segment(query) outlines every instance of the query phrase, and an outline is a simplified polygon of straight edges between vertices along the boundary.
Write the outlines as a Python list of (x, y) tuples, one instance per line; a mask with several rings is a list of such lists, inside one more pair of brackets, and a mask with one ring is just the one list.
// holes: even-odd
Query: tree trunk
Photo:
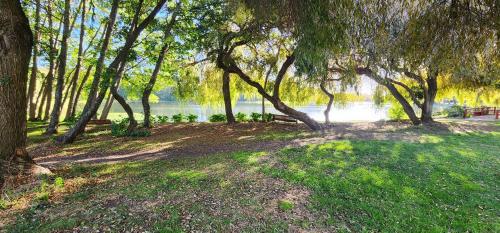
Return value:
[[(43, 108), (44, 97), (45, 91), (46, 82), (45, 78), (42, 82), (41, 88), (40, 89), (36, 98), (35, 105), (38, 109), (38, 111), (36, 111), (36, 115), (33, 121), (40, 121), (41, 119), (41, 112)], [(41, 100), (41, 102), (43, 103), (39, 104)]]
[[(282, 66), (279, 72), (278, 72), (276, 81), (274, 85), (273, 95), (269, 95), (265, 90), (259, 83), (254, 81), (239, 68), (231, 57), (227, 54), (219, 54), (217, 59), (217, 63), (218, 67), (223, 69), (228, 72), (237, 74), (241, 79), (251, 86), (257, 89), (258, 92), (270, 102), (272, 103), (275, 109), (304, 123), (313, 131), (324, 129), (321, 125), (305, 113), (296, 110), (288, 106), (282, 102), (279, 96), (279, 89), (281, 82), (284, 77), (287, 70), (293, 63), (296, 57), (292, 56), (289, 56)], [(225, 64), (224, 60), (229, 60), (229, 65)]]
[[(106, 27), (105, 34), (97, 63), (93, 81), (85, 107), (80, 118), (72, 128), (63, 136), (58, 138), (57, 141), (64, 143), (69, 143), (73, 142), (80, 133), (84, 131), (87, 124), (96, 113), (102, 101), (102, 98), (101, 100), (94, 98), (97, 92), (100, 81), (106, 55), (111, 37), (113, 28), (117, 13), (119, 2), (119, 0), (113, 0), (109, 18), (108, 23)], [(102, 87), (100, 92), (104, 91), (102, 89), (106, 89), (104, 92), (105, 94), (107, 90), (106, 84)], [(104, 82), (109, 81), (109, 79), (105, 79)]]
[[(57, 39), (54, 38), (53, 32), (49, 32), (49, 50), (48, 54), (49, 64), (49, 70), (46, 79), (46, 86), (45, 101), (46, 103), (43, 120), (45, 121), (49, 119), (50, 110), (52, 102), (52, 95), (54, 75), (55, 64), (54, 62), (57, 51), (56, 47), (56, 43)], [(52, 2), (48, 0), (47, 5), (47, 9), (48, 27), (52, 29), (53, 25)]]
[(65, 6), (63, 18), (63, 31), (61, 45), (61, 50), (58, 59), (58, 65), (59, 63), (57, 78), (57, 84), (55, 96), (54, 106), (52, 110), (51, 117), (48, 127), (44, 134), (51, 135), (57, 132), (57, 131), (61, 109), (64, 85), (64, 81), (66, 70), (66, 65), (68, 45), (68, 39), (70, 36), (69, 32), (70, 28), (70, 8), (71, 0), (65, 0)]
[(417, 125), (421, 124), (420, 120), (417, 116), (412, 106), (397, 89), (392, 83), (385, 83), (387, 84), (383, 84), (391, 93), (401, 105), (412, 123), (412, 124)]
[(117, 84), (119, 79), (120, 79), (126, 65), (124, 60), (123, 62), (118, 70), (118, 74), (114, 76), (111, 87), (110, 86), (111, 95), (112, 93), (114, 99), (120, 104), (127, 114), (129, 119), (129, 123), (128, 130), (127, 130), (129, 133), (135, 130), (138, 124), (134, 116), (132, 108), (128, 104), (124, 98), (118, 93), (118, 88)]
[(28, 96), (29, 100), (29, 120), (32, 121), (36, 120), (36, 104), (35, 100), (36, 80), (38, 69), (38, 65), (37, 61), (38, 55), (38, 50), (40, 26), (40, 9), (41, 7), (40, 0), (35, 1), (36, 6), (35, 13), (34, 39), (32, 66), (31, 72), (31, 76), (29, 82)]
[[(157, 79), (157, 77), (160, 71), (169, 47), (168, 42), (165, 42), (160, 51), (160, 53), (157, 59), (154, 70), (150, 79), (148, 83), (143, 92), (142, 98), (142, 102), (144, 115), (144, 121), (143, 126), (147, 128), (151, 128), (150, 117), (151, 117), (149, 100), (150, 94), (151, 94)], [(176, 9), (172, 15), (170, 22), (167, 25), (164, 32), (164, 40), (167, 41), (173, 27), (176, 21), (178, 10)], [(178, 4), (177, 7), (181, 7)]]
[(357, 73), (361, 75), (363, 74), (367, 76), (379, 84), (386, 87), (392, 95), (401, 105), (412, 123), (412, 124), (417, 125), (421, 124), (420, 120), (417, 116), (412, 106), (398, 90), (394, 85), (394, 84), (387, 80), (380, 77), (376, 74), (370, 69), (366, 68), (357, 68)]
[[(107, 98), (106, 99), (103, 109), (99, 118), (101, 120), (106, 120), (108, 117), (110, 111), (114, 102), (114, 98), (112, 98), (112, 94), (110, 93), (109, 93)], [(116, 84), (119, 85), (119, 83)]]
[(0, 5), (0, 102), (0, 191), (5, 181), (4, 177), (10, 170), (15, 156), (21, 157), (29, 162), (32, 162), (25, 149), (27, 133), (26, 125), (27, 111), (27, 90), (28, 74), (33, 42), (33, 36), (27, 19), (18, 0), (1, 0)]
[(72, 106), (68, 106), (72, 108), (71, 113), (71, 118), (75, 118), (76, 114), (76, 107), (77, 109), (79, 99), (84, 86), (88, 79), (91, 73), (93, 66), (94, 65), (90, 65), (87, 69), (87, 70), (80, 85), (79, 86), (76, 92), (76, 94), (72, 102)]
[(35, 117), (39, 120), (42, 120), (43, 110), (45, 108), (43, 108), (47, 98), (47, 82), (45, 82), (45, 84), (41, 89), (41, 102), (39, 106), (38, 105), (38, 110), (37, 117)]
[(429, 74), (429, 76), (426, 80), (427, 88), (424, 89), (424, 102), (422, 107), (421, 120), (424, 123), (429, 123), (433, 121), (432, 115), (433, 113), (433, 108), (438, 89), (437, 84), (437, 73), (435, 74)]
[(154, 70), (148, 83), (143, 92), (142, 101), (143, 108), (144, 114), (144, 121), (143, 126), (147, 128), (151, 128), (150, 117), (151, 117), (149, 100), (150, 94), (151, 94), (155, 84), (166, 54), (168, 49), (168, 44), (166, 43), (162, 48), (158, 57), (156, 63)]
[(231, 124), (236, 123), (236, 122), (235, 118), (233, 114), (231, 101), (230, 88), (230, 77), (229, 72), (225, 71), (224, 70), (223, 77), (223, 83), (222, 88), (224, 100), (225, 110), (227, 121), (227, 123)]
[(66, 113), (65, 117), (65, 121), (66, 121), (72, 118), (73, 112), (72, 114), (73, 107), (72, 109), (74, 99), (76, 92), (77, 82), (80, 75), (81, 65), (83, 57), (83, 46), (85, 34), (85, 27), (86, 5), (86, 0), (82, 0), (82, 10), (81, 19), (79, 43), (77, 62), (75, 68), (75, 73), (74, 73), (70, 83), (71, 88), (70, 91), (68, 107)]
[[(112, 106), (114, 102), (114, 99), (111, 92), (108, 95), (107, 99), (103, 108), (102, 112), (100, 116), (100, 119), (103, 120), (107, 119), (108, 116)], [(120, 75), (116, 83), (116, 88), (118, 89), (120, 85), (121, 80), (123, 76), (123, 69), (120, 73)]]
[(334, 95), (328, 91), (325, 85), (325, 81), (322, 81), (320, 85), (321, 90), (325, 93), (324, 94), (328, 96), (329, 100), (327, 106), (327, 107), (324, 112), (325, 119), (325, 123), (328, 124), (330, 124), (331, 123), (329, 117), (330, 112), (334, 101)]
[[(76, 138), (85, 128), (90, 119), (95, 115), (105, 96), (109, 87), (116, 85), (117, 77), (119, 73), (118, 69), (120, 64), (125, 61), (134, 43), (137, 39), (142, 31), (149, 25), (166, 2), (168, 0), (160, 0), (150, 14), (136, 27), (132, 31), (127, 38), (124, 45), (120, 50), (114, 60), (111, 62), (103, 76), (102, 85), (96, 99), (90, 105), (87, 111), (84, 112), (79, 120), (72, 129), (69, 130), (64, 136), (57, 138), (57, 141), (64, 143), (72, 143)], [(100, 62), (97, 63), (98, 66), (102, 66), (109, 41), (112, 28), (116, 17), (119, 0), (113, 0), (112, 8), (109, 19), (108, 27), (103, 45), (103, 49), (99, 58)], [(96, 67), (96, 72), (95, 79), (100, 79), (101, 74)], [(113, 78), (112, 82), (108, 79)], [(133, 125), (129, 125), (129, 127)]]

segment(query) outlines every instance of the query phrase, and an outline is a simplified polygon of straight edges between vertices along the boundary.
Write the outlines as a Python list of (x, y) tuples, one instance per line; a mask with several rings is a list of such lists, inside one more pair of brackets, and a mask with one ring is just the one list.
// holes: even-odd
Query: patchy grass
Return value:
[[(0, 229), (9, 232), (60, 232), (64, 231), (159, 232), (278, 232), (297, 231), (332, 232), (500, 232), (499, 206), (500, 132), (455, 134), (449, 133), (432, 134), (422, 130), (419, 140), (338, 140), (325, 143), (282, 149), (272, 152), (263, 150), (255, 152), (242, 151), (221, 153), (202, 157), (89, 165), (75, 165), (58, 168), (54, 177), (45, 177), (32, 188), (0, 201)], [(96, 134), (69, 147), (75, 150), (91, 147), (112, 147), (116, 145), (92, 141)], [(281, 140), (290, 140), (304, 135), (276, 132), (269, 137)]]
[(500, 143), (500, 133), (496, 133), (435, 136), (429, 135), (419, 143), (392, 141), (339, 141), (330, 143), (283, 150), (276, 155), (277, 164), (272, 165), (266, 164), (260, 165), (260, 170), (273, 177), (283, 179), (294, 184), (303, 185), (312, 190), (311, 204), (316, 210), (329, 216), (324, 225), (332, 225), (340, 231), (437, 232), (500, 232), (498, 209), (500, 205), (499, 197)]

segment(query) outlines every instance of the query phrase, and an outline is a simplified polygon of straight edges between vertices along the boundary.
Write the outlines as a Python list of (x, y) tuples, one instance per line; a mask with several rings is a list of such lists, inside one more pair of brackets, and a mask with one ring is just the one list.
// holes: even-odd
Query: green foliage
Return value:
[(449, 108), (445, 109), (444, 112), (446, 115), (446, 116), (451, 118), (456, 117), (463, 117), (464, 113), (464, 110), (462, 106), (456, 105), (454, 105)]
[(388, 112), (388, 117), (392, 120), (393, 120), (397, 121), (402, 120), (406, 117), (407, 117), (402, 106), (398, 103), (393, 103), (389, 109)]
[(176, 114), (172, 116), (172, 119), (174, 123), (179, 123), (183, 122), (183, 121), (185, 118), (185, 116), (181, 113), (177, 114)]
[(74, 125), (74, 123), (75, 125), (77, 121), (81, 118), (82, 112), (77, 112), (79, 113), (75, 114), (75, 116), (73, 116), (67, 119), (66, 120), (65, 122), (69, 124), (72, 128)]
[(113, 121), (111, 125), (111, 134), (116, 137), (122, 137), (127, 136), (127, 131), (129, 122), (129, 118), (123, 118), (119, 121)]
[(161, 124), (167, 123), (169, 121), (169, 117), (165, 115), (165, 116), (158, 115), (157, 117), (156, 115), (157, 122)]
[(64, 188), (64, 179), (61, 177), (57, 177), (54, 181), (54, 186), (57, 188)]
[(0, 198), (0, 210), (3, 210), (8, 208), (8, 202), (2, 198)]
[(288, 200), (280, 200), (278, 203), (278, 208), (283, 211), (287, 212), (291, 210), (295, 207), (294, 203)]
[(263, 117), (265, 122), (270, 122), (272, 120), (273, 114), (271, 113), (265, 113)]
[(212, 122), (225, 122), (227, 119), (225, 114), (214, 114), (209, 117), (209, 121)]
[(38, 190), (35, 195), (35, 199), (42, 202), (46, 202), (49, 200), (50, 192), (50, 186), (48, 182), (44, 179), (43, 179)]
[(252, 112), (250, 116), (252, 120), (252, 121), (256, 122), (261, 121), (262, 118), (262, 114), (261, 113), (253, 112)]
[(188, 122), (193, 123), (197, 121), (198, 117), (198, 115), (193, 114), (189, 114), (188, 116), (187, 114), (186, 120), (187, 118)]
[(235, 115), (237, 121), (240, 122), (248, 121), (247, 120), (247, 115), (245, 113), (239, 112)]

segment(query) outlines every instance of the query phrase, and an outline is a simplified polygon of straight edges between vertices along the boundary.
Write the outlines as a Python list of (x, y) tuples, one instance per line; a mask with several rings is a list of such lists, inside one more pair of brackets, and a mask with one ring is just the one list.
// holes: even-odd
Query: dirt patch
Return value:
[(311, 132), (302, 124), (260, 123), (243, 123), (230, 125), (218, 123), (174, 124), (162, 125), (153, 129), (151, 137), (139, 138), (116, 138), (107, 133), (97, 134), (93, 136), (84, 136), (73, 145), (59, 145), (50, 141), (30, 146), (29, 151), (37, 163), (50, 167), (57, 167), (68, 164), (81, 163), (93, 164), (98, 163), (110, 163), (124, 161), (131, 161), (203, 156), (212, 154), (225, 153), (237, 151), (273, 151), (286, 147), (292, 147), (323, 143), (334, 140), (351, 139), (418, 141), (423, 134), (437, 134), (499, 131), (499, 127), (489, 122), (447, 121), (449, 122), (438, 122), (424, 126), (415, 126), (402, 122), (343, 123), (338, 123), (320, 132)]

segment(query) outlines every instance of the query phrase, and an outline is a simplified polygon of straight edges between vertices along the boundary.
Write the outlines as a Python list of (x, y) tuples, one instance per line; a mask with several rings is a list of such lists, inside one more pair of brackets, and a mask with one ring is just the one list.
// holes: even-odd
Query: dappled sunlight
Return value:
[(351, 180), (357, 180), (365, 184), (369, 184), (374, 185), (380, 187), (389, 186), (393, 185), (393, 183), (390, 179), (389, 171), (378, 168), (373, 168), (369, 169), (364, 167), (359, 167), (352, 171), (348, 174)]

